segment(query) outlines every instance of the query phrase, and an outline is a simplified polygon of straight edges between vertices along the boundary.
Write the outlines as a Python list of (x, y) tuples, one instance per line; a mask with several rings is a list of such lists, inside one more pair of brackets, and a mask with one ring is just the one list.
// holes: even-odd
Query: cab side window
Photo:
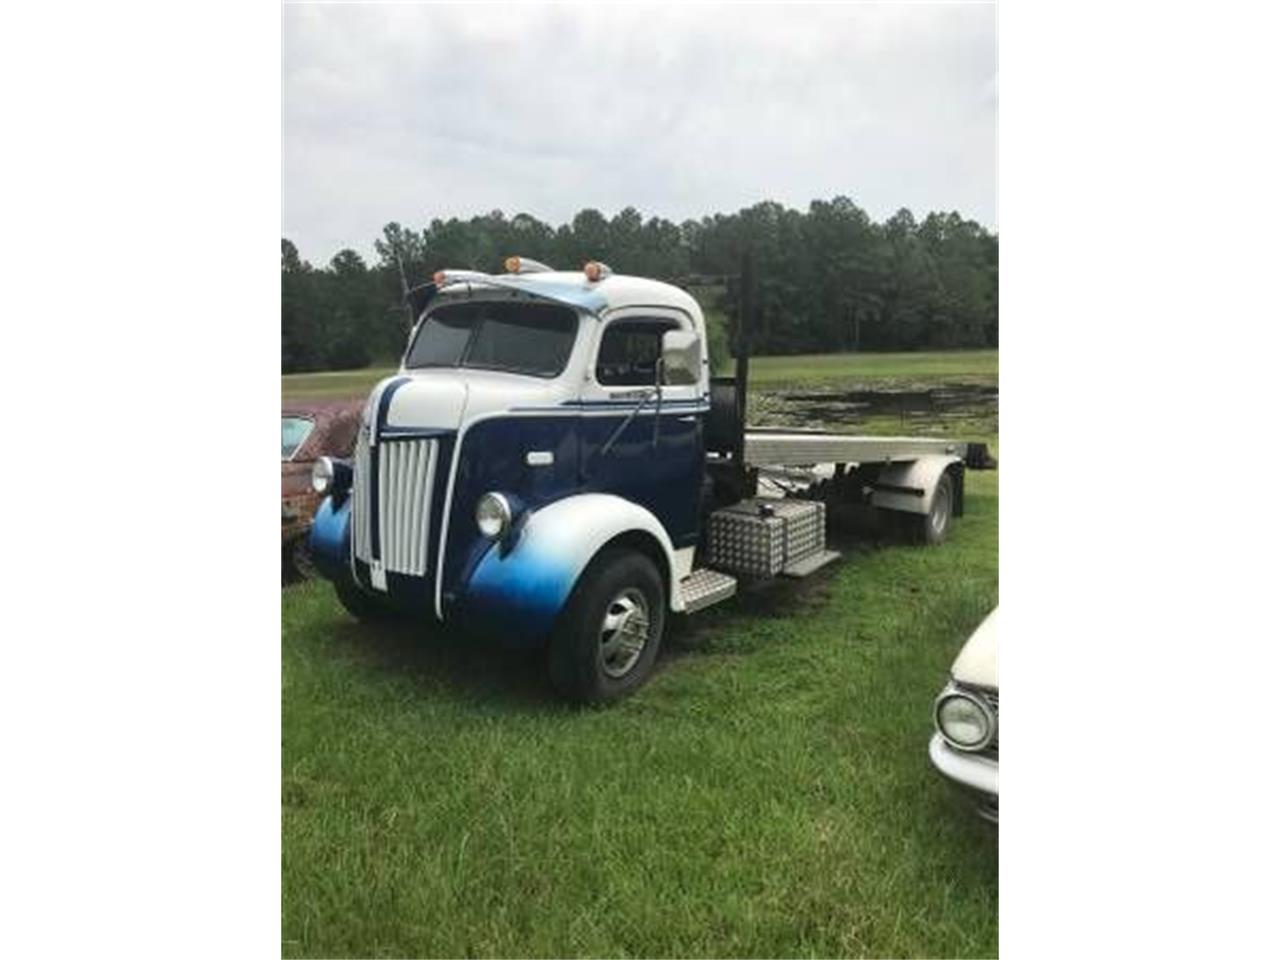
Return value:
[(657, 362), (661, 354), (662, 335), (667, 330), (679, 328), (675, 320), (620, 320), (607, 326), (600, 344), (597, 360), (596, 379), (602, 386), (652, 386), (655, 381)]

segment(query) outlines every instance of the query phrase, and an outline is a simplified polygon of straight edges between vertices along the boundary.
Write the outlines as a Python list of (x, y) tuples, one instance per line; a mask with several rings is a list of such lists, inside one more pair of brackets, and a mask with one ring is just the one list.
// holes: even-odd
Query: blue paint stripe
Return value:
[(392, 399), (396, 391), (411, 380), (407, 377), (401, 377), (390, 381), (384, 388), (381, 395), (375, 422), (375, 439), (380, 437), (384, 429), (388, 410)]
[[(568, 402), (555, 406), (525, 406), (513, 407), (509, 412), (533, 412), (553, 414), (586, 411), (617, 411), (621, 414), (628, 413), (637, 406), (636, 400), (625, 402)], [(710, 405), (697, 401), (668, 401), (664, 400), (661, 405), (663, 413), (686, 413), (710, 410)], [(647, 401), (643, 406), (649, 408), (657, 407), (653, 401)]]
[[(371, 558), (381, 561), (379, 483), (379, 459), (376, 441), (370, 452), (370, 518)], [(411, 380), (407, 377), (400, 377), (387, 383), (382, 392), (372, 430), (375, 441), (380, 438), (385, 427), (385, 421), (392, 397), (399, 388)]]
[[(634, 397), (624, 400), (588, 400), (566, 401), (560, 406), (591, 408), (629, 408), (635, 406), (640, 397)], [(663, 398), (662, 406), (693, 406), (702, 405), (702, 401), (697, 400), (667, 399)], [(646, 398), (646, 404), (654, 403), (656, 398)]]
[(397, 439), (430, 439), (453, 435), (456, 431), (445, 428), (420, 428), (384, 426), (379, 435), (380, 439), (392, 440)]

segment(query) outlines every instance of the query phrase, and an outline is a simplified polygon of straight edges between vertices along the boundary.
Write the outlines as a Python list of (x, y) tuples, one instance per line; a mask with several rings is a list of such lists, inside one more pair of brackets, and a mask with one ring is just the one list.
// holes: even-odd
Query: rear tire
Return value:
[(596, 557), (582, 574), (552, 633), (548, 654), (550, 674), (554, 687), (565, 698), (580, 704), (603, 704), (626, 696), (644, 683), (650, 675), (660, 647), (665, 623), (666, 593), (657, 568), (647, 556), (631, 550), (608, 548)]
[(934, 546), (944, 543), (950, 529), (954, 513), (955, 487), (951, 475), (945, 472), (940, 478), (934, 493), (929, 512), (923, 515), (907, 514), (909, 538), (919, 545)]

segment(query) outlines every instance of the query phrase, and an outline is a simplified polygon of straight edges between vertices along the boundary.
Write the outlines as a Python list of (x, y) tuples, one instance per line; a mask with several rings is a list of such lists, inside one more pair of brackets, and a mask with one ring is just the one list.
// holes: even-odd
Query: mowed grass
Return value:
[(970, 472), (968, 510), (942, 548), (844, 544), (845, 559), (805, 581), (778, 583), (672, 625), (657, 674), (637, 695), (606, 710), (574, 710), (555, 701), (536, 655), (508, 655), (453, 635), (429, 638), (415, 629), (361, 627), (345, 614), (323, 581), (287, 588), (283, 596), (282, 950), (285, 956), (996, 956), (998, 836), (929, 765), (932, 702), (965, 638), (997, 600), (997, 475)]
[[(888, 353), (854, 353), (753, 357), (750, 366), (750, 385), (752, 389), (764, 389), (784, 386), (850, 384), (862, 382), (874, 387), (878, 381), (900, 381), (926, 384), (932, 381), (994, 381), (998, 375), (998, 350), (968, 350)], [(725, 373), (733, 374), (731, 364)]]
[(348, 371), (332, 371), (315, 373), (282, 375), (281, 384), (282, 400), (334, 399), (365, 396), (377, 381), (396, 372), (396, 367), (380, 366)]
[[(756, 357), (751, 360), (750, 381), (752, 389), (766, 389), (787, 386), (817, 385), (872, 384), (894, 381), (911, 383), (985, 381), (998, 377), (998, 351), (992, 350), (903, 353), (859, 353)], [(395, 367), (385, 366), (361, 370), (287, 375), (282, 376), (282, 396), (284, 400), (337, 398), (364, 395), (379, 380), (395, 372)], [(732, 364), (723, 374), (732, 374)]]

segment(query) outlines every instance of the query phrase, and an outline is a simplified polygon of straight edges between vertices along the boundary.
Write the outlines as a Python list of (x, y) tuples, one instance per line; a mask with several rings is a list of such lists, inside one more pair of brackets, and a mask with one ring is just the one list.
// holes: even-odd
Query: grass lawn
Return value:
[[(998, 374), (998, 350), (972, 350), (901, 353), (861, 353), (752, 357), (750, 368), (750, 384), (753, 389), (798, 385), (820, 385), (865, 382), (873, 386), (883, 381), (903, 381), (910, 382), (995, 380)], [(724, 373), (732, 375), (732, 366)]]
[(285, 956), (603, 956), (996, 956), (998, 837), (932, 769), (926, 754), (932, 702), (961, 643), (997, 600), (997, 474), (970, 473), (967, 511), (941, 549), (847, 544), (843, 561), (804, 581), (780, 583), (672, 625), (655, 678), (633, 698), (598, 712), (570, 710), (553, 699), (537, 657), (504, 654), (448, 636), (429, 639), (407, 628), (363, 628), (347, 617), (323, 581), (286, 588), (283, 593), (282, 949)]
[[(994, 381), (998, 374), (998, 352), (993, 350), (902, 353), (864, 353), (757, 357), (751, 360), (751, 386), (760, 389), (796, 385), (824, 385), (897, 382), (920, 383), (960, 381)], [(281, 378), (283, 399), (317, 399), (365, 395), (376, 381), (394, 372), (394, 367), (377, 367), (364, 370), (286, 375)]]

